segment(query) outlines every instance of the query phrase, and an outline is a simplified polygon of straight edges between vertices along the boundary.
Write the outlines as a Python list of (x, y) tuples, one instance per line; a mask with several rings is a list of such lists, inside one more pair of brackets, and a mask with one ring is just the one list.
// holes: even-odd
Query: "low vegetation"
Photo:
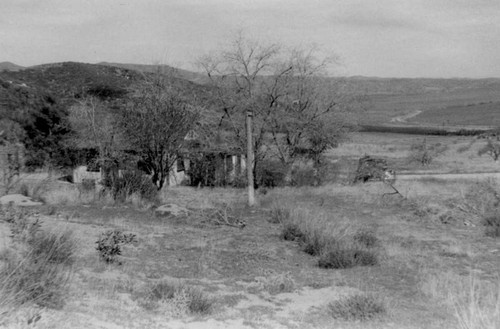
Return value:
[(482, 156), (482, 155), (486, 154), (491, 157), (493, 161), (497, 162), (500, 156), (500, 141), (497, 140), (495, 141), (488, 139), (486, 143), (478, 152), (478, 156)]
[(429, 298), (442, 304), (453, 314), (457, 320), (457, 328), (464, 329), (496, 329), (500, 323), (500, 282), (481, 279), (473, 270), (470, 274), (458, 275), (450, 271), (446, 271), (441, 273), (435, 273), (427, 270), (422, 273), (421, 291)]
[(115, 263), (119, 265), (122, 263), (118, 258), (121, 254), (123, 245), (132, 243), (136, 242), (136, 236), (133, 234), (126, 234), (119, 230), (110, 230), (101, 234), (100, 238), (97, 242), (96, 241), (97, 245), (96, 249), (98, 253), (101, 260), (107, 263)]
[(484, 227), (485, 225), (485, 234), (490, 237), (496, 237), (496, 238), (500, 237), (500, 213), (498, 212), (492, 214), (485, 217), (484, 216), (483, 222)]
[(167, 281), (160, 281), (148, 285), (143, 292), (138, 294), (139, 303), (146, 309), (169, 314), (175, 316), (179, 316), (189, 314), (193, 314), (206, 315), (212, 312), (214, 305), (214, 300), (210, 298), (198, 288), (186, 286), (185, 284), (175, 283)]
[(117, 202), (121, 202), (123, 203), (129, 201), (134, 195), (138, 197), (142, 200), (153, 204), (158, 202), (158, 190), (149, 178), (139, 171), (125, 171), (120, 177), (113, 179), (106, 180), (104, 183), (105, 190), (109, 191), (113, 199)]
[[(291, 212), (289, 208), (285, 206), (275, 205), (271, 208), (270, 213), (270, 215), (269, 222), (275, 224), (281, 224), (290, 220)], [(286, 238), (285, 238), (285, 240), (291, 240)]]
[(292, 209), (274, 208), (271, 213), (272, 222), (277, 222), (281, 224), (281, 238), (285, 240), (297, 242), (303, 251), (312, 256), (319, 256), (318, 266), (322, 268), (333, 268), (338, 269), (349, 268), (357, 266), (367, 266), (376, 265), (378, 262), (376, 247), (378, 241), (373, 233), (362, 229), (356, 229), (352, 224), (339, 222), (322, 211), (305, 211), (298, 209)]
[(365, 294), (357, 294), (352, 296), (341, 298), (341, 299), (328, 304), (328, 313), (335, 319), (339, 319), (349, 321), (365, 321), (377, 316), (382, 315), (386, 313), (386, 308), (383, 302), (379, 299), (371, 295)]
[(76, 246), (71, 232), (56, 233), (43, 231), (38, 220), (32, 217), (33, 214), (26, 210), (18, 209), (14, 207), (1, 207), (1, 219), (10, 225), (15, 248), (4, 249), (0, 256), (0, 308), (0, 312), (9, 312), (16, 308), (28, 303), (37, 304), (44, 307), (59, 308), (63, 306), (70, 277), (72, 273), (71, 266), (74, 261)]
[(318, 266), (322, 268), (344, 269), (359, 266), (370, 266), (377, 265), (378, 261), (377, 255), (373, 251), (364, 249), (357, 246), (352, 246), (341, 245), (332, 247), (327, 251), (322, 253), (318, 262)]
[(416, 143), (411, 146), (408, 157), (408, 161), (420, 164), (422, 166), (429, 166), (435, 159), (437, 157), (447, 151), (447, 146), (443, 145), (439, 143), (433, 144), (429, 144), (425, 138), (420, 142)]

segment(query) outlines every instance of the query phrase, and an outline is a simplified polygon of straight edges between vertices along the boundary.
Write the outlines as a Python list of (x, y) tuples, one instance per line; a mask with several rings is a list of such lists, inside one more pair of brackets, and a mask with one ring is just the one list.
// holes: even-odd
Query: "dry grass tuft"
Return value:
[(357, 230), (353, 223), (342, 220), (337, 220), (324, 211), (313, 209), (280, 209), (277, 213), (282, 214), (286, 213), (288, 215), (280, 218), (282, 227), (281, 234), (282, 239), (292, 241), (298, 242), (303, 251), (313, 256), (319, 256), (318, 265), (323, 268), (347, 268), (358, 266), (376, 265), (378, 262), (377, 252), (372, 248), (378, 245), (378, 241), (373, 232), (363, 229)]
[(59, 233), (40, 231), (28, 241), (29, 247), (31, 251), (31, 256), (37, 259), (42, 258), (46, 258), (48, 262), (65, 265), (72, 265), (74, 262), (74, 256), (76, 249), (76, 245), (73, 239), (71, 231)]
[(297, 288), (297, 284), (290, 272), (280, 273), (271, 272), (264, 276), (255, 278), (256, 283), (250, 287), (249, 292), (253, 292), (256, 288), (257, 291), (264, 290), (268, 292), (269, 294), (274, 295), (282, 293), (289, 293), (295, 291)]
[(500, 281), (493, 283), (489, 281), (479, 279), (476, 274), (472, 273), (468, 276), (462, 276), (449, 272), (433, 273), (428, 271), (423, 273), (423, 278), (421, 284), (421, 289), (424, 294), (443, 304), (453, 312), (458, 323), (458, 328), (465, 329), (493, 329), (500, 328)]
[(379, 299), (371, 295), (360, 294), (351, 296), (332, 302), (328, 304), (328, 313), (335, 319), (339, 319), (349, 321), (363, 321), (368, 320), (382, 314), (386, 313), (386, 308), (383, 302)]
[(3, 218), (11, 227), (15, 249), (6, 249), (0, 256), (0, 310), (11, 310), (27, 303), (34, 303), (44, 307), (60, 308), (64, 300), (64, 294), (72, 271), (70, 266), (74, 260), (75, 245), (71, 232), (56, 233), (41, 231), (38, 219), (32, 217), (30, 211), (15, 211), (15, 207), (2, 211)]
[(353, 239), (358, 243), (368, 248), (370, 248), (375, 247), (379, 245), (379, 241), (374, 232), (366, 229), (360, 229), (354, 234)]
[(189, 314), (195, 314), (206, 315), (212, 312), (214, 304), (214, 300), (206, 296), (200, 289), (192, 287), (188, 287), (182, 284), (174, 283), (167, 281), (160, 281), (147, 286), (144, 292), (139, 293), (138, 299), (141, 306), (149, 310), (154, 310), (168, 315), (177, 317)]
[(344, 269), (359, 266), (372, 266), (378, 264), (378, 257), (374, 251), (355, 246), (351, 246), (344, 244), (337, 244), (337, 246), (331, 248), (326, 252), (320, 255), (320, 258), (317, 265), (322, 268)]
[(289, 220), (291, 214), (289, 208), (285, 206), (275, 204), (275, 205), (272, 206), (270, 213), (270, 218), (267, 220), (271, 223), (277, 224), (281, 224)]

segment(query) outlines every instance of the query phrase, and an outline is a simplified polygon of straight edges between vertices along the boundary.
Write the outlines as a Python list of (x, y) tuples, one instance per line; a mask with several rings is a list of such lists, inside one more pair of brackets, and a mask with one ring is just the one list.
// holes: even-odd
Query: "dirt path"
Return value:
[(417, 110), (417, 111), (401, 116), (398, 116), (391, 119), (390, 122), (405, 123), (410, 119), (418, 115), (422, 112), (421, 110)]

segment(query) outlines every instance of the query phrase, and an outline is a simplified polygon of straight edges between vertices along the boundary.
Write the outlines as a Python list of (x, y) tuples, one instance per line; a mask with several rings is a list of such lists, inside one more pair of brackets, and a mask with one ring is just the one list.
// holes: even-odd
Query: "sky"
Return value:
[(338, 64), (330, 70), (333, 75), (348, 76), (357, 75), (387, 77), (466, 77), (471, 78), (500, 77), (500, 0), (0, 0), (0, 62), (7, 61), (24, 66), (66, 61), (96, 63), (100, 61), (145, 64), (167, 64), (182, 68), (195, 70), (194, 64), (201, 55), (219, 51), (241, 30), (249, 37), (263, 43), (279, 43), (287, 47), (309, 47), (314, 44), (320, 46), (324, 54), (334, 54), (340, 59)]

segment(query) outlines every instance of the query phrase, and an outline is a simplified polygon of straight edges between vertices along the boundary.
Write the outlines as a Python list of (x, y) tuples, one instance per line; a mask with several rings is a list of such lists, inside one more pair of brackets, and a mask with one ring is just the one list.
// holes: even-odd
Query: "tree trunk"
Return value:
[(285, 186), (291, 186), (292, 184), (292, 170), (291, 166), (287, 166), (287, 168), (285, 170), (285, 174), (283, 179), (284, 179)]

